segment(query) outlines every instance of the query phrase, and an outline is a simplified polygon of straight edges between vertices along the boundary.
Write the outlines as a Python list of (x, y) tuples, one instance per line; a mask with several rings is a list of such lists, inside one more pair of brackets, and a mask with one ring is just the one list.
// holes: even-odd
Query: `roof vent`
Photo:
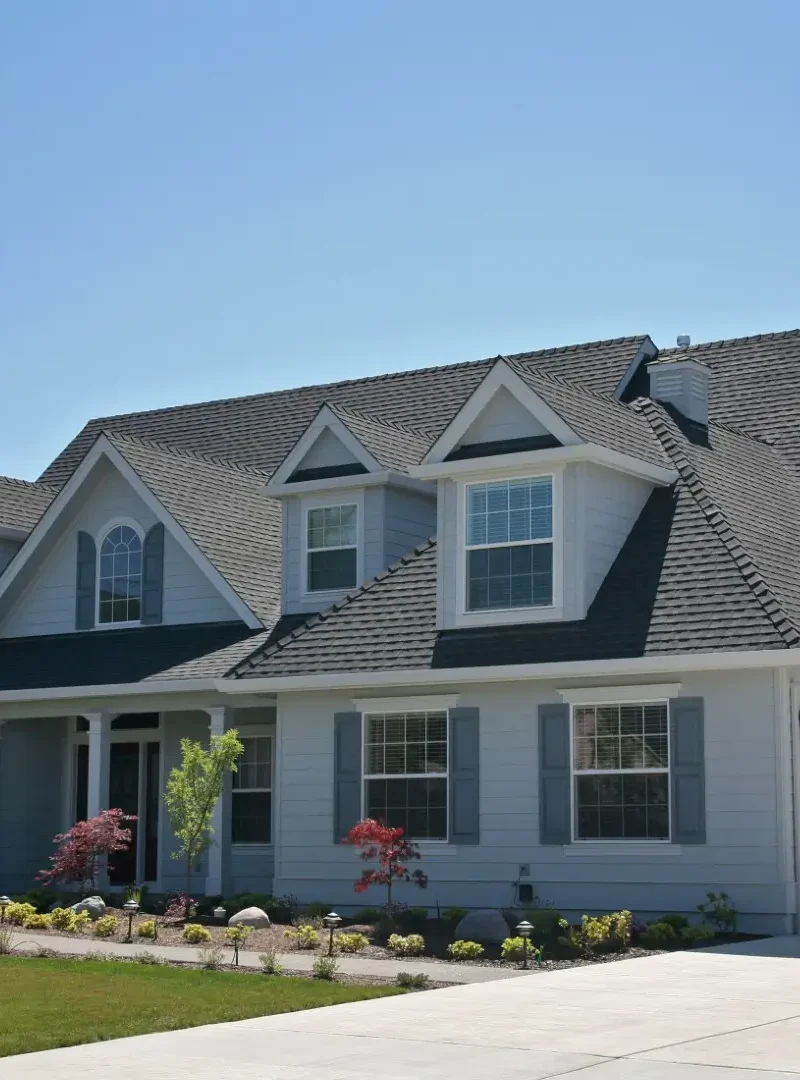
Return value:
[(679, 334), (677, 337), (677, 348), (688, 348), (691, 344), (691, 339), (689, 335), (685, 334)]
[(668, 361), (650, 363), (647, 368), (650, 379), (650, 397), (654, 399), (671, 405), (688, 420), (707, 426), (710, 370), (707, 366), (693, 359), (677, 357)]

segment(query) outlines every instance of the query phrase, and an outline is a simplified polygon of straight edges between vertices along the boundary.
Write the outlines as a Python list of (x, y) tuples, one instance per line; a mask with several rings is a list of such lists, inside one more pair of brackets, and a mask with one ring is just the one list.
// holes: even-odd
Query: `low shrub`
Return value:
[(423, 973), (399, 972), (396, 977), (396, 984), (401, 987), (409, 989), (424, 989), (428, 987), (430, 983), (430, 978), (427, 974)]
[(5, 923), (0, 925), (0, 956), (7, 955), (11, 955), (16, 946), (13, 943), (13, 929), (11, 925)]
[(97, 919), (94, 923), (94, 935), (100, 937), (110, 937), (117, 931), (119, 923), (117, 917), (112, 914), (107, 914)]
[(384, 913), (380, 908), (370, 907), (366, 907), (354, 913), (352, 917), (352, 921), (357, 924), (369, 924), (378, 922), (383, 918)]
[(479, 959), (484, 953), (484, 947), (477, 942), (465, 940), (452, 942), (447, 948), (447, 952), (451, 959), (456, 961), (473, 960)]
[(672, 925), (660, 921), (650, 924), (647, 928), (639, 937), (639, 942), (643, 947), (651, 949), (665, 949), (675, 944), (677, 936), (675, 929)]
[(22, 898), (23, 902), (33, 906), (36, 912), (47, 913), (54, 898), (52, 888), (43, 887), (29, 889)]
[(91, 915), (86, 911), (82, 911), (78, 913), (74, 913), (74, 920), (71, 928), (72, 932), (81, 933), (92, 923)]
[(211, 942), (212, 938), (210, 930), (202, 925), (191, 923), (187, 923), (182, 932), (182, 938), (190, 944), (198, 944)]
[(289, 942), (291, 946), (303, 950), (312, 950), (318, 947), (320, 943), (320, 936), (318, 930), (309, 924), (303, 924), (296, 928), (287, 928), (284, 932), (284, 938)]
[(22, 926), (27, 918), (33, 915), (37, 914), (36, 908), (33, 904), (22, 902), (13, 902), (5, 908), (5, 920), (13, 925)]
[(142, 922), (137, 926), (136, 931), (138, 937), (148, 939), (155, 940), (157, 937), (157, 924), (154, 918)]
[(198, 950), (198, 958), (201, 965), (204, 970), (214, 971), (218, 970), (223, 966), (224, 960), (224, 952), (221, 946), (210, 942), (201, 946)]
[(335, 946), (343, 953), (356, 953), (361, 951), (368, 946), (369, 940), (365, 935), (355, 932), (344, 932), (335, 935)]
[(442, 918), (447, 921), (460, 922), (468, 913), (467, 909), (453, 906), (445, 909), (442, 913)]
[(322, 919), (334, 909), (332, 905), (324, 904), (321, 902), (311, 902), (302, 906), (302, 916), (305, 920), (306, 917)]
[(713, 930), (707, 927), (697, 926), (687, 926), (680, 929), (679, 935), (682, 942), (692, 947), (711, 940), (716, 936)]
[(74, 931), (77, 916), (70, 908), (56, 907), (50, 914), (51, 925), (54, 930), (67, 931)]
[[(501, 945), (501, 959), (508, 961), (523, 960), (525, 953), (525, 940), (520, 936), (506, 938)], [(528, 940), (527, 949), (527, 953), (528, 959), (538, 963), (541, 959), (543, 949)]]
[(568, 929), (568, 924), (562, 918), (560, 911), (554, 908), (537, 908), (523, 911), (520, 917), (516, 917), (516, 913), (511, 913), (515, 916), (512, 925), (512, 930), (516, 930), (516, 925), (523, 919), (531, 924), (532, 928), (530, 941), (536, 944), (545, 945), (554, 943), (562, 931)]
[(663, 915), (656, 921), (659, 923), (672, 926), (678, 935), (684, 929), (689, 927), (689, 921), (687, 917), (678, 913), (668, 913)]
[(423, 954), (425, 949), (425, 942), (423, 936), (416, 934), (412, 934), (405, 937), (399, 934), (392, 934), (389, 938), (387, 944), (388, 949), (399, 956), (418, 956)]
[(415, 907), (396, 910), (394, 916), (394, 920), (397, 926), (401, 929), (409, 931), (415, 931), (423, 928), (428, 919), (428, 913), (427, 909), (419, 907)]
[(735, 934), (738, 920), (738, 910), (734, 907), (729, 895), (724, 892), (718, 894), (714, 892), (707, 892), (706, 901), (698, 906), (697, 910), (710, 922), (714, 925), (719, 934)]
[(279, 961), (277, 952), (273, 947), (269, 946), (258, 956), (262, 971), (266, 975), (280, 975), (283, 971), (283, 964)]
[(579, 933), (580, 941), (584, 950), (588, 952), (597, 952), (612, 951), (616, 949), (626, 949), (630, 943), (633, 918), (631, 911), (624, 910), (604, 915), (592, 916), (583, 915)]
[(133, 954), (132, 958), (136, 963), (144, 965), (164, 965), (168, 962), (163, 958), (154, 954), (146, 952), (140, 952)]
[(254, 928), (246, 925), (235, 925), (226, 927), (224, 934), (225, 940), (233, 947), (234, 953), (234, 962), (238, 967), (239, 961), (239, 952), (246, 942), (247, 938), (252, 932)]
[(52, 922), (51, 916), (47, 914), (34, 913), (26, 918), (23, 924), (23, 927), (30, 930), (47, 930), (51, 928)]
[(336, 959), (332, 957), (320, 956), (313, 962), (312, 971), (313, 978), (328, 981), (334, 981), (338, 967)]

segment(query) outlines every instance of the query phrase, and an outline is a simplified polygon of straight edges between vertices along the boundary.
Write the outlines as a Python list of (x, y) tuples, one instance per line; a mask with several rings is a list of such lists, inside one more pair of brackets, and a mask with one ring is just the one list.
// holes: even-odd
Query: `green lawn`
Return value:
[(58, 1047), (261, 1016), (374, 998), (400, 992), (395, 988), (352, 986), (296, 978), (199, 971), (121, 962), (12, 957), (0, 958), (0, 1057)]

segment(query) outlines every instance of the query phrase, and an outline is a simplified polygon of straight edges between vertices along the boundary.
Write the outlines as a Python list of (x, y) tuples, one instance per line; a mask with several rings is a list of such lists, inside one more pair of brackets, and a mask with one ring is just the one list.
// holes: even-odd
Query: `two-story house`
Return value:
[(142, 880), (161, 893), (181, 887), (161, 791), (185, 736), (202, 740), (235, 725), (246, 751), (215, 812), (216, 840), (199, 869), (207, 895), (262, 890), (353, 908), (357, 859), (340, 841), (357, 819), (369, 815), (403, 827), (420, 845), (430, 888), (413, 899), (432, 906), (506, 907), (539, 898), (570, 913), (627, 907), (641, 914), (692, 910), (710, 889), (730, 892), (746, 930), (797, 930), (800, 807), (800, 331), (658, 351), (649, 337), (628, 338), (90, 421), (35, 483), (0, 479), (0, 891), (23, 891), (47, 862), (54, 834), (107, 806), (137, 815), (133, 845), (110, 867), (112, 885)]

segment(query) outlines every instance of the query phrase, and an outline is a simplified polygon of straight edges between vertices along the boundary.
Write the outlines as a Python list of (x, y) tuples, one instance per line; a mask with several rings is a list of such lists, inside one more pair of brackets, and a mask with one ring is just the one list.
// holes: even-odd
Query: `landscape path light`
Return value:
[(341, 917), (335, 912), (331, 912), (323, 918), (323, 922), (325, 926), (330, 932), (328, 956), (333, 956), (334, 942), (334, 933), (337, 928), (343, 921)]
[(533, 927), (528, 921), (524, 920), (517, 925), (516, 930), (518, 934), (523, 940), (523, 970), (528, 970), (528, 943), (531, 937), (533, 931)]

